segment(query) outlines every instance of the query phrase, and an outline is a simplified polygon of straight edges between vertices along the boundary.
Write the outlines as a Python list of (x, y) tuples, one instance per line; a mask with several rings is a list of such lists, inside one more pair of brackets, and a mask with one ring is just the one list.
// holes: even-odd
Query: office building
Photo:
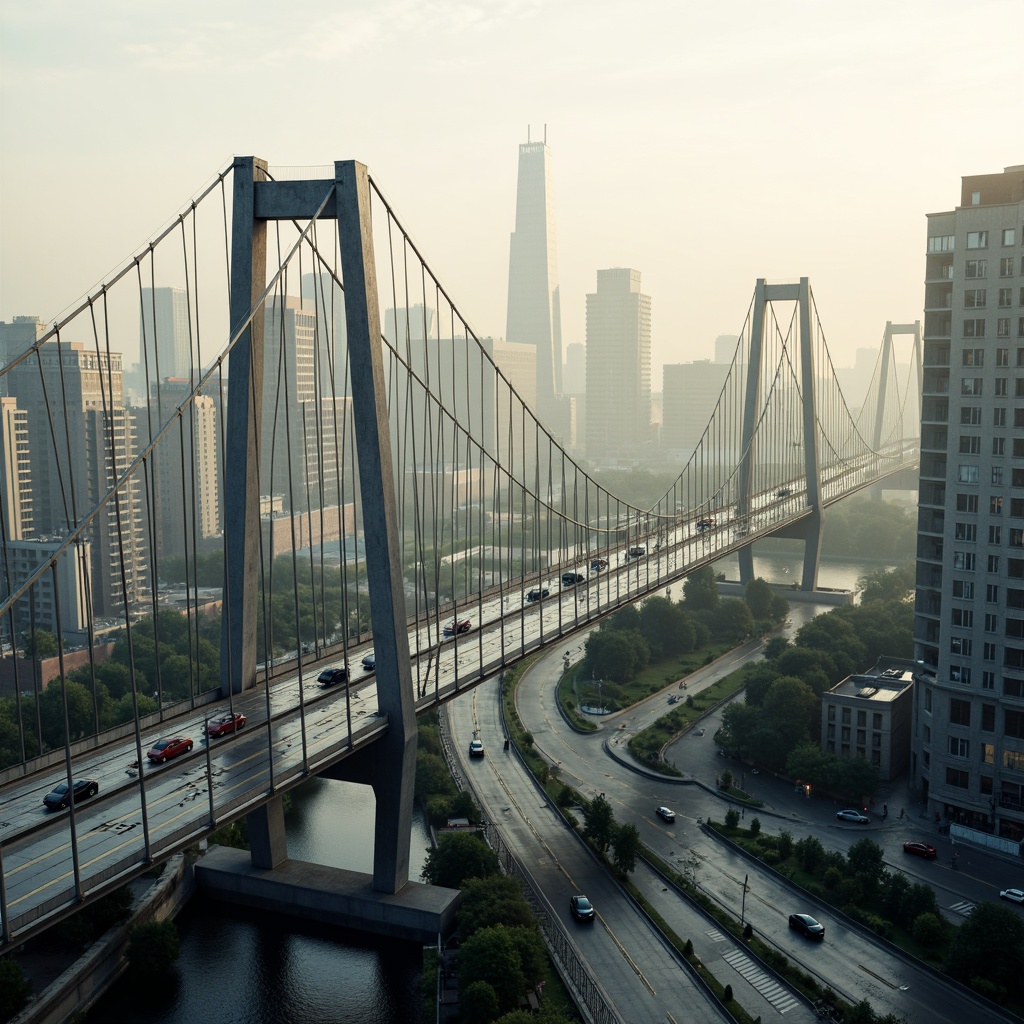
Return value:
[(1024, 832), (1024, 462), (1024, 164), (993, 174), (963, 177), (959, 203), (953, 210), (927, 215), (922, 424), (915, 624), (915, 717), (911, 764), (912, 782), (927, 800), (929, 813), (1016, 843)]
[(27, 414), (25, 410), (18, 407), (17, 398), (0, 396), (0, 535), (4, 542), (26, 540), (34, 534), (30, 452)]
[(320, 378), (320, 391), (323, 396), (328, 397), (349, 395), (351, 390), (347, 362), (347, 324), (345, 314), (344, 293), (331, 274), (324, 272), (317, 274), (302, 274), (302, 304), (304, 308), (313, 310), (316, 318), (315, 333), (315, 354), (317, 370)]
[[(4, 596), (18, 589), (43, 567), (54, 566), (44, 570), (35, 584), (16, 601), (13, 608), (14, 630), (16, 637), (33, 629), (48, 631), (72, 644), (87, 639), (92, 609), (90, 582), (94, 572), (91, 545), (87, 540), (72, 544), (61, 554), (64, 537), (48, 537), (8, 541), (3, 565), (0, 569), (0, 596)], [(7, 634), (9, 622), (1, 622), (0, 633)]]
[(159, 382), (166, 378), (198, 379), (200, 369), (190, 341), (190, 328), (188, 296), (184, 289), (173, 287), (142, 288), (140, 308), (140, 354), (141, 368), (148, 384)]
[(543, 420), (551, 399), (562, 393), (561, 375), (562, 371), (561, 327), (551, 157), (545, 138), (543, 142), (529, 142), (520, 145), (515, 229), (511, 236), (510, 247), (506, 340), (512, 343), (533, 345), (536, 349), (536, 369), (538, 410)]
[[(718, 403), (730, 368), (728, 363), (701, 360), (693, 362), (663, 365), (661, 449), (681, 463), (689, 459), (701, 441)], [(706, 453), (716, 461), (737, 456), (734, 448), (727, 452)]]
[(597, 271), (597, 290), (586, 297), (586, 385), (587, 407), (586, 450), (588, 458), (596, 463), (636, 462), (649, 454), (646, 449), (650, 439), (651, 407), (651, 299), (641, 292), (641, 272), (632, 269), (616, 268)]

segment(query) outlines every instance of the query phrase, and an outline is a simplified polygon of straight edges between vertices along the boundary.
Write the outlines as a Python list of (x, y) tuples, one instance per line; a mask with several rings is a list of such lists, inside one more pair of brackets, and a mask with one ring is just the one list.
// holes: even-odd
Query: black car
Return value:
[(789, 916), (789, 928), (800, 932), (807, 937), (818, 940), (823, 940), (825, 931), (824, 926), (815, 919), (809, 915), (797, 913)]
[(646, 546), (634, 546), (628, 549), (628, 556), (634, 559), (638, 559), (646, 555), (647, 551)]
[(568, 572), (561, 575), (562, 586), (569, 587), (573, 587), (585, 581), (585, 576), (579, 573), (573, 572)]
[(539, 601), (549, 596), (550, 592), (548, 588), (530, 590), (527, 595), (527, 601), (531, 603)]
[(342, 667), (336, 667), (323, 670), (318, 677), (318, 682), (325, 687), (346, 681), (347, 677), (346, 669)]
[(361, 664), (367, 672), (375, 672), (375, 653), (371, 651), (369, 654), (362, 658)]
[(576, 920), (591, 922), (595, 919), (595, 910), (592, 904), (585, 895), (575, 895), (570, 898), (570, 910), (572, 915)]
[[(46, 808), (58, 810), (67, 808), (70, 802), (68, 784), (64, 782), (59, 784), (42, 799)], [(97, 781), (90, 779), (77, 779), (72, 783), (75, 803), (96, 795), (99, 788)]]

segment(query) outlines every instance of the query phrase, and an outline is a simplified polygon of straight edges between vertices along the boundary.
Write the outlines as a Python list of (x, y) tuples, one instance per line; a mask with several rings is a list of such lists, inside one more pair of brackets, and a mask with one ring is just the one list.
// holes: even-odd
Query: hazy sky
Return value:
[(504, 335), (510, 233), (514, 225), (518, 144), (546, 133), (553, 160), (564, 344), (585, 340), (585, 294), (595, 289), (597, 268), (636, 267), (652, 300), (654, 389), (661, 390), (661, 363), (711, 357), (715, 335), (740, 331), (757, 276), (778, 282), (809, 276), (829, 345), (838, 365), (851, 365), (855, 348), (879, 343), (886, 322), (921, 318), (926, 215), (957, 204), (962, 174), (994, 173), (1024, 160), (1023, 3), (1019, 0), (771, 0), (695, 3), (679, 0), (299, 0), (289, 3), (225, 0), (6, 0), (0, 13), (0, 320), (31, 313), (52, 321), (173, 217), (236, 153), (262, 156), (274, 166), (320, 165), (351, 158), (363, 161), (478, 334)]

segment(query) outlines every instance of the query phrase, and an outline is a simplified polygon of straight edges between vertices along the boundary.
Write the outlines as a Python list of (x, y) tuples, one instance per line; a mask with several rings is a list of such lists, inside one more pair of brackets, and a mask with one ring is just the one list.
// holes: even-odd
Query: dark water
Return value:
[[(225, 1024), (416, 1024), (424, 1019), (418, 981), (422, 952), (420, 948), (264, 913), (239, 910), (197, 897), (177, 920), (181, 944), (175, 979), (164, 992), (139, 992), (128, 978), (119, 983), (88, 1015), (88, 1024), (164, 1024), (210, 1020)], [(373, 794), (369, 788), (340, 782), (315, 780), (303, 787), (287, 820), (290, 857), (368, 872), (372, 869)], [(429, 844), (423, 821), (417, 818), (413, 828), (410, 877), (417, 881)]]

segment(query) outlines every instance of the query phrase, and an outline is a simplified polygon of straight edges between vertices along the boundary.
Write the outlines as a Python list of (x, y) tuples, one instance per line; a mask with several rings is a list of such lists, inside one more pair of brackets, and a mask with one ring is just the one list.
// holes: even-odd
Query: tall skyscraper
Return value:
[(17, 399), (11, 397), (0, 397), (0, 517), (0, 536), (4, 543), (28, 539), (34, 535), (29, 435), (26, 410), (18, 407)]
[(597, 270), (597, 291), (586, 296), (586, 379), (587, 391), (586, 452), (591, 461), (631, 461), (643, 456), (642, 447), (650, 441), (651, 403), (651, 299), (640, 292), (641, 276), (639, 271), (623, 268)]
[[(681, 463), (691, 456), (700, 442), (717, 405), (730, 367), (728, 363), (701, 360), (688, 363), (665, 364), (663, 368), (663, 414), (661, 434), (661, 448)], [(707, 457), (722, 460), (736, 453), (735, 452), (707, 452)]]
[[(928, 812), (1015, 841), (1024, 838), (1024, 467), (1024, 246), (1024, 164), (993, 174), (963, 177), (960, 204), (951, 211), (927, 215), (927, 236), (921, 450), (915, 636), (915, 725), (912, 741), (912, 782), (928, 800)], [(857, 743), (856, 725), (844, 729), (847, 743)]]
[(318, 274), (308, 273), (302, 275), (302, 303), (304, 308), (314, 310), (316, 315), (316, 358), (321, 384), (321, 394), (325, 396), (344, 396), (349, 394), (350, 386), (346, 373), (347, 359), (347, 325), (345, 316), (344, 293), (328, 272)]
[(520, 144), (515, 231), (511, 234), (506, 334), (506, 341), (534, 345), (538, 351), (536, 360), (538, 411), (542, 417), (549, 409), (550, 400), (561, 393), (562, 360), (560, 311), (551, 160), (546, 141)]
[(140, 349), (142, 369), (149, 383), (161, 381), (166, 378), (183, 378), (198, 377), (200, 370), (190, 344), (190, 332), (188, 298), (184, 289), (171, 287), (142, 288), (140, 311)]

